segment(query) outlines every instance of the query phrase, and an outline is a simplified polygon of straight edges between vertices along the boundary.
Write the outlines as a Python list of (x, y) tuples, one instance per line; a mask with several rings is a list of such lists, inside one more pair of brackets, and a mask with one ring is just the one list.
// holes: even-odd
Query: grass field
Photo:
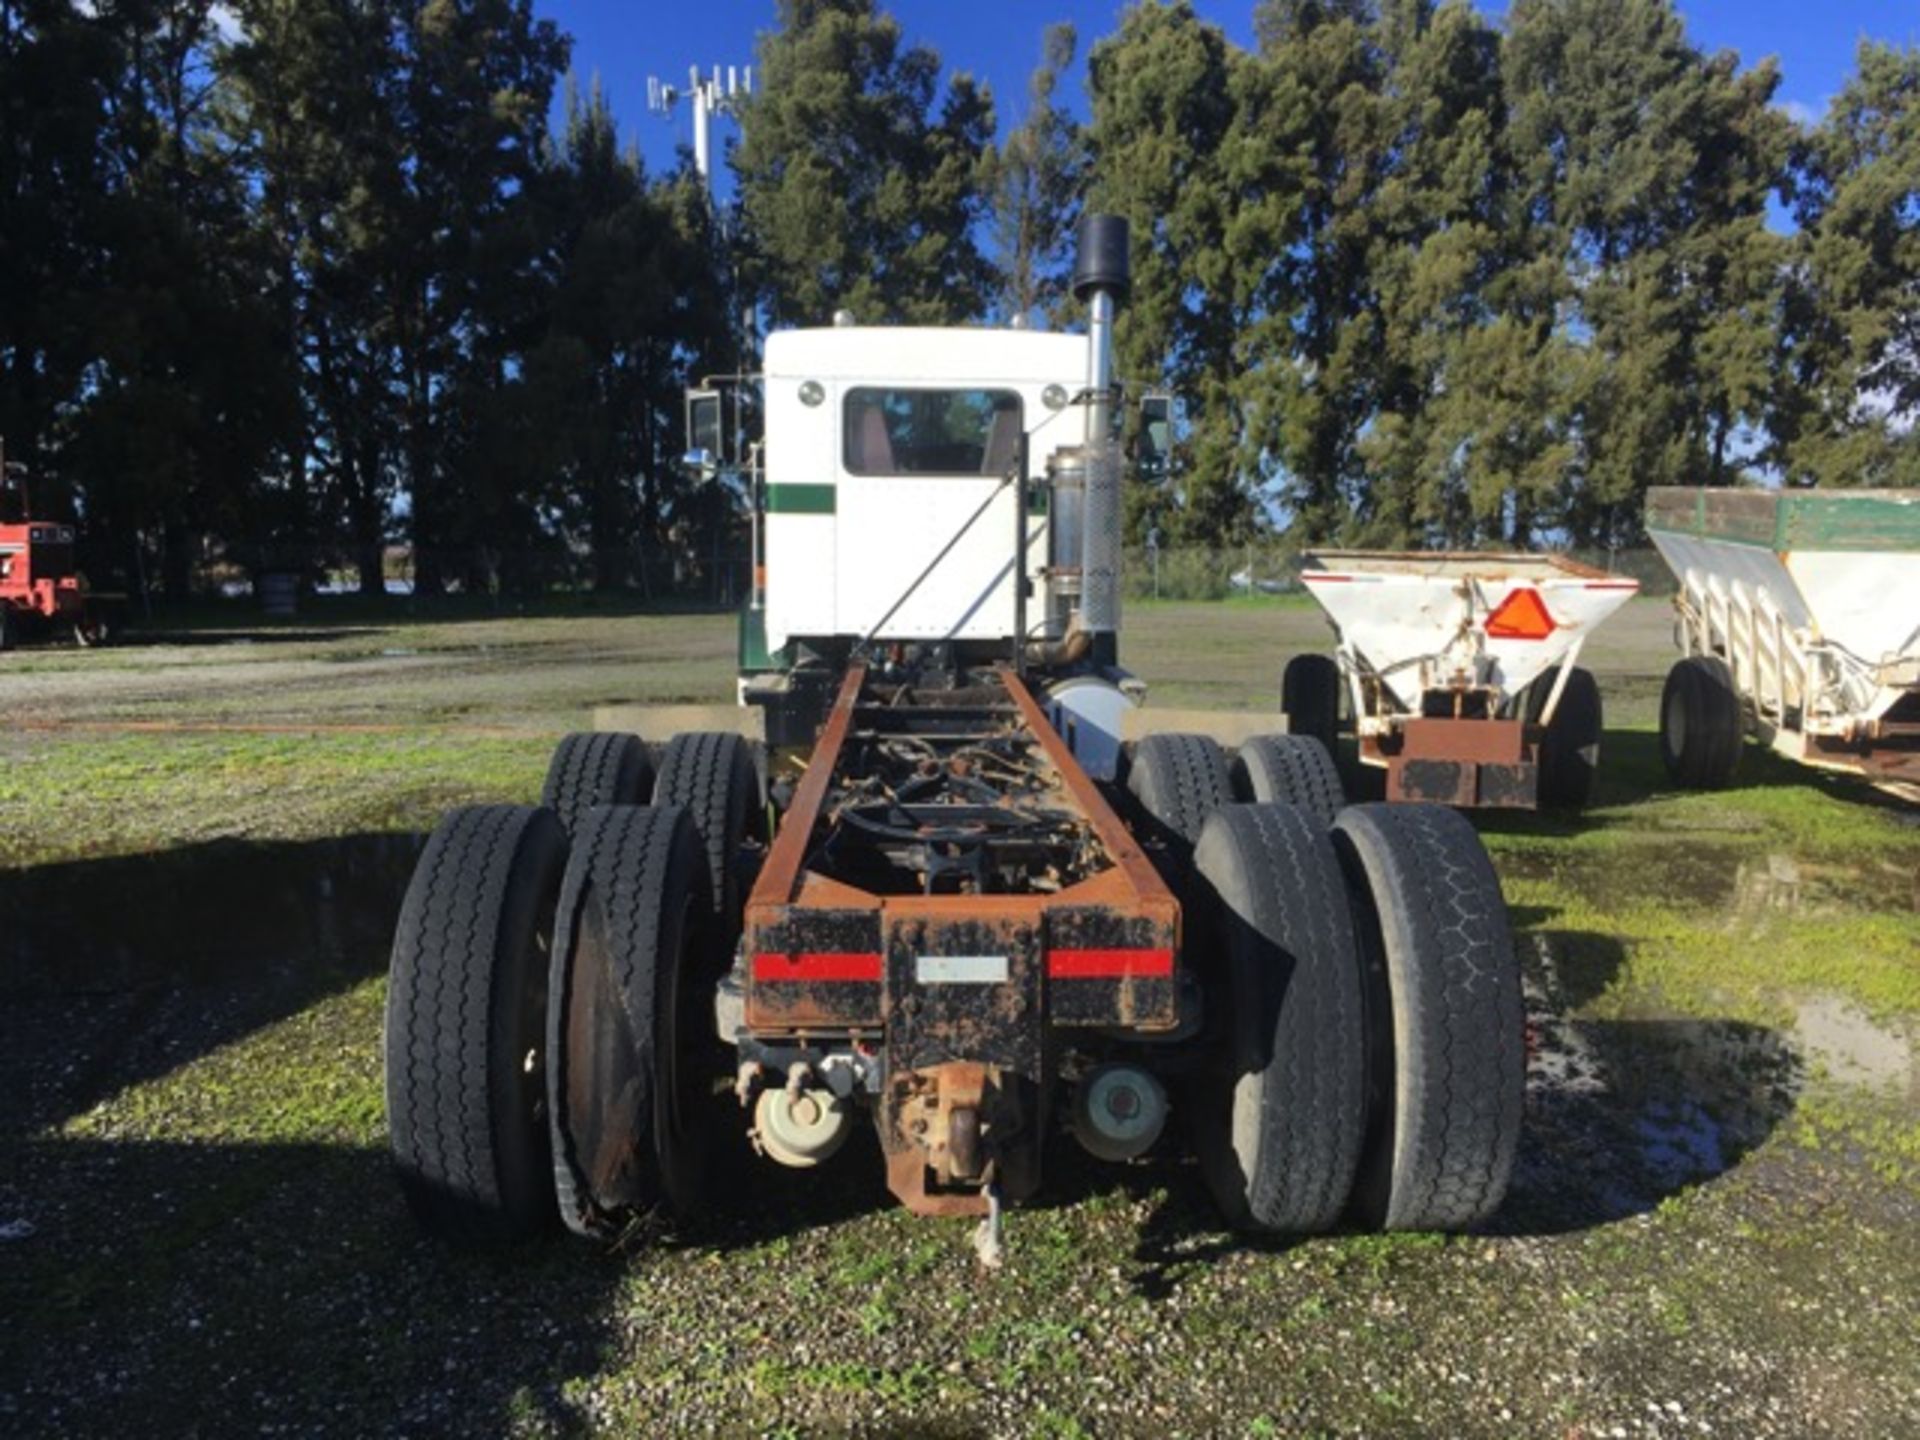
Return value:
[[(1484, 1234), (1254, 1243), (1220, 1230), (1190, 1164), (1175, 1151), (1136, 1167), (1102, 1167), (1058, 1146), (1042, 1204), (1011, 1216), (1007, 1267), (979, 1270), (965, 1224), (914, 1220), (891, 1207), (870, 1146), (806, 1177), (766, 1167), (698, 1230), (617, 1256), (558, 1240), (509, 1256), (455, 1255), (414, 1232), (386, 1170), (378, 1052), (386, 945), (419, 836), (450, 802), (535, 796), (552, 741), (603, 703), (724, 701), (731, 677), (731, 617), (609, 613), (387, 621), (365, 612), (269, 627), (220, 616), (108, 652), (25, 651), (0, 659), (0, 691), (15, 722), (0, 747), (0, 1434), (237, 1433), (1156, 1435), (1169, 1434), (1892, 1435), (1920, 1429), (1920, 810), (1749, 752), (1737, 787), (1709, 797), (1667, 792), (1649, 726), (1671, 646), (1665, 606), (1638, 600), (1594, 639), (1610, 719), (1598, 805), (1581, 819), (1482, 818), (1520, 937), (1536, 1042), (1521, 1165), (1509, 1203)], [(1316, 610), (1282, 603), (1134, 606), (1126, 656), (1168, 706), (1270, 708), (1285, 654), (1326, 643)]]

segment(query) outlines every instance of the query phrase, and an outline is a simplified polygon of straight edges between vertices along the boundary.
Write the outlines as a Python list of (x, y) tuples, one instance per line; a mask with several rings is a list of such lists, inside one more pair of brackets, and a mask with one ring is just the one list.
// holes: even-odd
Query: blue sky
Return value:
[[(755, 36), (773, 23), (773, 0), (713, 0), (663, 4), (642, 0), (536, 0), (536, 8), (575, 37), (574, 69), (583, 82), (597, 73), (611, 97), (624, 134), (639, 136), (650, 170), (671, 165), (675, 144), (690, 144), (690, 117), (683, 103), (670, 120), (646, 114), (646, 84), (649, 73), (684, 86), (689, 65), (746, 64), (752, 59)], [(1683, 0), (1679, 7), (1696, 43), (1707, 49), (1733, 49), (1748, 64), (1770, 54), (1780, 59), (1783, 77), (1777, 101), (1801, 119), (1817, 117), (1851, 72), (1854, 49), (1861, 38), (1920, 46), (1920, 5), (1913, 0)], [(966, 69), (992, 86), (1003, 128), (1017, 119), (1046, 24), (1064, 18), (1079, 27), (1082, 51), (1113, 28), (1127, 5), (1121, 0), (897, 0), (885, 7), (900, 19), (910, 39), (932, 44), (950, 69)], [(1197, 0), (1196, 9), (1241, 44), (1251, 44), (1253, 0)], [(1066, 97), (1076, 108), (1082, 104), (1077, 73)], [(727, 127), (723, 121), (716, 135), (716, 152)]]

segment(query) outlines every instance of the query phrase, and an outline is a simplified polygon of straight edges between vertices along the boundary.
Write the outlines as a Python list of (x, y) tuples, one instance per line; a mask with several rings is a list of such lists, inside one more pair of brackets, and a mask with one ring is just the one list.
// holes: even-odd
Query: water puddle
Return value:
[(1671, 1193), (1728, 1172), (1789, 1117), (1811, 1084), (1836, 1084), (1874, 1097), (1875, 1103), (1920, 1104), (1920, 1070), (1911, 1033), (1877, 1022), (1841, 996), (1822, 992), (1797, 997), (1792, 1025), (1781, 1027), (1680, 1015), (1653, 1007), (1595, 1018), (1577, 1012), (1594, 990), (1583, 969), (1593, 957), (1559, 943), (1567, 937), (1534, 935), (1524, 953), (1529, 1042), (1527, 1112), (1509, 1225), (1578, 1227), (1646, 1212)]
[(1816, 995), (1799, 1000), (1793, 1031), (1809, 1063), (1841, 1083), (1878, 1090), (1910, 1093), (1920, 1102), (1920, 1070), (1916, 1069), (1914, 1049), (1909, 1040), (1894, 1029), (1878, 1024), (1858, 1007), (1838, 995)]

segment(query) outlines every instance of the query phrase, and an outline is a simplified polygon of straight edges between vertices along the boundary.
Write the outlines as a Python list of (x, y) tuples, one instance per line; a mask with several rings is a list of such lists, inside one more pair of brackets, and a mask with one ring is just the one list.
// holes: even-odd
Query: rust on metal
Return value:
[(1017, 1130), (1027, 1124), (1008, 1077), (1000, 1068), (969, 1061), (951, 1061), (929, 1068), (899, 1073), (892, 1078), (882, 1105), (881, 1132), (887, 1163), (889, 1187), (905, 1206), (921, 1215), (979, 1215), (987, 1212), (982, 1186), (994, 1164), (992, 1153), (1009, 1129)]
[(1037, 1187), (1048, 1082), (1049, 1027), (1121, 1027), (1148, 1035), (1179, 1026), (1180, 905), (1097, 786), (1087, 777), (1021, 677), (1004, 666), (950, 688), (925, 690), (854, 667), (840, 686), (745, 911), (744, 1022), (756, 1042), (778, 1046), (846, 1036), (883, 1042), (886, 1069), (873, 1099), (891, 1187), (906, 1205), (923, 1214), (983, 1214), (987, 1183), (1014, 1199)]
[(1002, 681), (1024, 720), (1093, 828), (1097, 836), (1143, 906), (1166, 907), (1166, 912), (1177, 921), (1177, 905), (1163, 880), (1099, 790), (1074, 759), (1021, 678), (1006, 669), (1001, 670)]
[(1539, 728), (1517, 719), (1410, 718), (1392, 736), (1373, 739), (1362, 750), (1386, 760), (1388, 799), (1396, 801), (1439, 803), (1465, 808), (1533, 808), (1537, 799)]
[(866, 672), (864, 664), (850, 664), (784, 821), (766, 859), (748, 902), (749, 912), (758, 907), (781, 904), (793, 898), (811, 836), (836, 769)]
[(1529, 758), (1525, 724), (1521, 720), (1424, 718), (1411, 718), (1398, 728), (1401, 739), (1400, 756), (1411, 759), (1443, 759), (1488, 763), (1519, 763)]

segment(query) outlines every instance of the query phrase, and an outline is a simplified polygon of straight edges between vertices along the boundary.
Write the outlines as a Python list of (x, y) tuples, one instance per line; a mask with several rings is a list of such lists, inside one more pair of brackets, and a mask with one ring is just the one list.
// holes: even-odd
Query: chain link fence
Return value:
[[(1268, 543), (1221, 549), (1190, 547), (1132, 547), (1125, 554), (1124, 593), (1129, 600), (1216, 601), (1298, 593), (1303, 552), (1293, 547)], [(1672, 595), (1676, 583), (1658, 553), (1649, 547), (1631, 550), (1570, 552), (1569, 557), (1603, 572), (1639, 581), (1643, 595)]]
[[(604, 592), (646, 602), (733, 608), (745, 600), (751, 579), (751, 562), (745, 553), (723, 548), (633, 547), (610, 560), (611, 582), (606, 584), (594, 557), (553, 547), (534, 549), (455, 548), (424, 553), (402, 544), (383, 547), (377, 592), (396, 598), (424, 597), (430, 588), (436, 594), (516, 600)], [(361, 596), (369, 593), (360, 564), (337, 548), (280, 546), (246, 560), (230, 553), (209, 557), (194, 567), (194, 593), (232, 599), (296, 596)]]
[[(617, 565), (618, 583), (600, 586), (592, 557), (549, 548), (532, 551), (448, 550), (431, 556), (441, 594), (517, 599), (605, 592), (643, 602), (733, 609), (745, 600), (752, 579), (749, 555), (717, 548), (700, 552), (647, 545), (622, 554)], [(1215, 602), (1300, 594), (1301, 550), (1271, 542), (1227, 548), (1134, 546), (1124, 552), (1124, 596), (1128, 601)], [(237, 599), (275, 594), (348, 596), (362, 594), (360, 570), (336, 549), (301, 551), (281, 547), (261, 565), (249, 568), (230, 558), (212, 559), (196, 568), (197, 592)], [(1570, 556), (1596, 569), (1640, 581), (1643, 595), (1672, 595), (1674, 579), (1655, 550), (1641, 548), (1621, 551), (1576, 551)], [(386, 595), (408, 598), (421, 594), (419, 558), (410, 546), (393, 545), (383, 551), (382, 578)]]

